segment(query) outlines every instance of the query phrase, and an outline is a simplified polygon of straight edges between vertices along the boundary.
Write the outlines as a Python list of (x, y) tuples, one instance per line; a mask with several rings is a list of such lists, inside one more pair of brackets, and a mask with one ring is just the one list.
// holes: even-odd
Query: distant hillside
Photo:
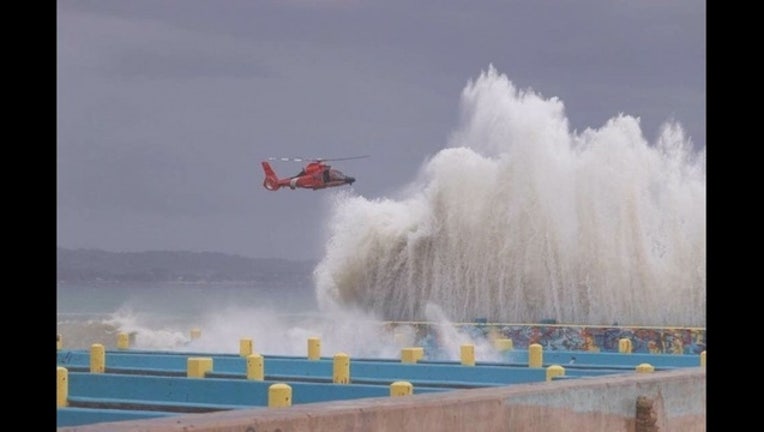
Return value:
[(292, 261), (281, 259), (255, 259), (229, 254), (209, 252), (158, 251), (136, 252), (113, 252), (91, 249), (73, 249), (57, 248), (57, 277), (59, 281), (186, 281), (190, 282), (209, 281), (264, 281), (269, 283), (300, 284), (310, 280), (311, 274), (316, 263), (311, 261)]

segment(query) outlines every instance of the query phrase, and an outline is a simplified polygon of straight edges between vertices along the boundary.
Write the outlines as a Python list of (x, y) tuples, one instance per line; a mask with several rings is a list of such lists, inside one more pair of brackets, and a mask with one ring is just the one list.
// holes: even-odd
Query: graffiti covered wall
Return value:
[[(699, 354), (706, 349), (706, 328), (678, 328), (607, 326), (586, 326), (547, 324), (509, 324), (476, 322), (453, 324), (458, 330), (474, 339), (483, 338), (490, 340), (501, 338), (511, 339), (515, 349), (527, 349), (530, 344), (538, 343), (546, 350), (557, 350), (607, 352), (618, 352), (620, 339), (627, 338), (631, 341), (633, 353)], [(387, 327), (393, 329), (402, 325), (413, 327), (416, 332), (417, 344), (424, 346), (438, 346), (439, 328), (442, 324), (423, 322), (389, 322)]]

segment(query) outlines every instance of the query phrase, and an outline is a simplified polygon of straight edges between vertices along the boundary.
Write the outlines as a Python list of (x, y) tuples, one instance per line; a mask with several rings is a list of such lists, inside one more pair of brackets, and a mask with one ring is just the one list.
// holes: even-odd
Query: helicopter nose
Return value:
[(347, 183), (349, 184), (353, 184), (355, 180), (355, 178), (353, 177), (348, 177), (347, 179)]

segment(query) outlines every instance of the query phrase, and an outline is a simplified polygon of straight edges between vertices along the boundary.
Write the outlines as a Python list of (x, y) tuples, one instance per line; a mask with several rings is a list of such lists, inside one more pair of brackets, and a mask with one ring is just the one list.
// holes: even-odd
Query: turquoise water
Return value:
[[(199, 284), (177, 283), (61, 283), (57, 287), (57, 328), (64, 349), (88, 349), (96, 343), (115, 350), (119, 333), (131, 334), (131, 348), (148, 350), (238, 353), (240, 341), (245, 338), (253, 340), (255, 352), (271, 355), (306, 355), (308, 338), (320, 337), (322, 353), (326, 355), (341, 352), (357, 357), (384, 358), (399, 358), (401, 347), (415, 343), (415, 328), (404, 325), (392, 331), (382, 324), (379, 316), (350, 307), (318, 310), (313, 287), (258, 286), (253, 283), (205, 283)], [(485, 339), (473, 340), (440, 317), (449, 345), (443, 354), (453, 359), (459, 358), (460, 344), (472, 341), (483, 359), (489, 360), (496, 354)], [(195, 338), (191, 336), (193, 330), (200, 330), (201, 337)]]
[(215, 328), (217, 332), (226, 332), (225, 317), (233, 320), (228, 328), (232, 332), (250, 325), (247, 321), (265, 316), (279, 316), (290, 317), (316, 313), (316, 304), (310, 287), (296, 287), (264, 286), (253, 283), (164, 283), (58, 282), (57, 287), (57, 327), (67, 348), (87, 348), (93, 343), (101, 343), (108, 347), (115, 346), (118, 332), (128, 332), (137, 335), (135, 339), (138, 346), (154, 349), (172, 349), (188, 344), (191, 328)]

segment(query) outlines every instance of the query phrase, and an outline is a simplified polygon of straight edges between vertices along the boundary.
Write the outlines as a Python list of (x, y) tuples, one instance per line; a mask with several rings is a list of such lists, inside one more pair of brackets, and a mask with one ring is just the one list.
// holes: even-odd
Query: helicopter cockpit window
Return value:
[(335, 169), (330, 169), (329, 172), (329, 176), (331, 181), (338, 181), (345, 180), (346, 176), (340, 171)]

